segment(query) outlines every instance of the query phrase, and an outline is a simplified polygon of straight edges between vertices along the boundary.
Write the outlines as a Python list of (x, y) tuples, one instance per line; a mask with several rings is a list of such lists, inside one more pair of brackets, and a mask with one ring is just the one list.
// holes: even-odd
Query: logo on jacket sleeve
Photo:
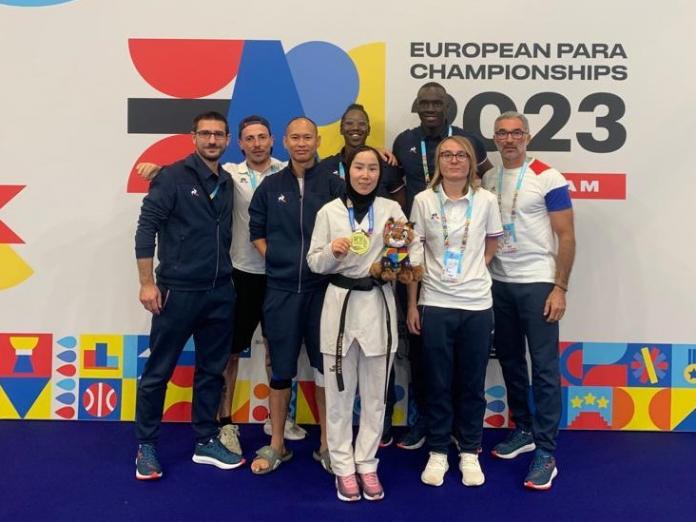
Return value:
[(199, 194), (196, 188), (194, 187), (191, 191), (191, 195), (197, 197), (199, 197)]
[(286, 198), (284, 194), (282, 194), (278, 196), (278, 202), (284, 203), (288, 203), (287, 202)]

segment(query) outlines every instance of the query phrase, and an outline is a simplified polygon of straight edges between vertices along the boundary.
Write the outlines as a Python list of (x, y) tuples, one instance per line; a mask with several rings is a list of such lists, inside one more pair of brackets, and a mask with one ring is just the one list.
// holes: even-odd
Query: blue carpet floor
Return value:
[[(311, 451), (317, 444), (317, 430), (312, 426), (308, 440), (288, 443), (295, 452), (295, 458), (267, 476), (252, 476), (248, 465), (230, 472), (191, 463), (193, 436), (188, 424), (164, 424), (158, 453), (166, 474), (161, 481), (141, 482), (134, 479), (135, 442), (131, 423), (0, 421), (0, 443), (4, 449), (0, 464), (0, 521), (199, 521), (381, 521), (537, 521), (696, 521), (696, 433), (561, 432), (557, 456), (560, 474), (549, 492), (526, 491), (522, 486), (530, 455), (508, 462), (492, 458), (487, 451), (504, 435), (500, 430), (484, 430), (484, 451), (481, 460), (487, 483), (478, 489), (461, 486), (454, 450), (450, 455), (450, 467), (443, 488), (423, 486), (418, 477), (427, 457), (427, 450), (406, 451), (391, 447), (380, 450), (380, 474), (387, 496), (382, 502), (342, 503), (336, 499), (333, 479), (311, 459)], [(258, 426), (241, 426), (242, 442), (248, 460), (268, 440)]]

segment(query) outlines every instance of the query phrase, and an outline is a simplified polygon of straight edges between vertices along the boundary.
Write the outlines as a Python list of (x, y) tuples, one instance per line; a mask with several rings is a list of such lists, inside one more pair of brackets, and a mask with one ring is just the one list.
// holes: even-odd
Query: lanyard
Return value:
[[(356, 232), (358, 228), (355, 219), (354, 209), (352, 201), (347, 197), (346, 201), (349, 219), (352, 231)], [(372, 203), (368, 210), (368, 230), (367, 234), (372, 235), (374, 228), (374, 211)]]
[[(420, 145), (422, 161), (423, 170), (426, 183), (426, 185), (430, 183), (430, 176), (427, 159), (427, 151), (425, 142), (424, 138), (420, 140)], [(447, 137), (452, 137), (452, 127), (449, 125)]]
[(341, 179), (345, 179), (345, 169), (343, 163), (343, 161), (340, 161), (338, 167), (339, 171), (339, 175)]
[[(449, 234), (446, 215), (444, 205), (444, 200), (442, 196), (442, 187), (436, 191), (438, 196), (440, 208), (440, 214), (445, 250), (449, 250), (450, 245), (449, 240)], [(474, 192), (471, 190), (471, 195), (465, 216), (466, 221), (465, 222), (460, 251), (463, 253), (466, 247), (468, 241), (469, 231), (473, 210), (474, 200)]]
[[(521, 188), (524, 176), (529, 163), (527, 158), (522, 165), (518, 174), (515, 189), (512, 200), (510, 216), (511, 223), (514, 223), (516, 215), (516, 203), (519, 192)], [(503, 213), (502, 201), (503, 187), (503, 169), (502, 165), (499, 169), (498, 182), (497, 188), (498, 194), (498, 202), (502, 218)]]
[(247, 165), (247, 171), (249, 176), (251, 188), (253, 192), (257, 187), (258, 182), (256, 172), (253, 170)]

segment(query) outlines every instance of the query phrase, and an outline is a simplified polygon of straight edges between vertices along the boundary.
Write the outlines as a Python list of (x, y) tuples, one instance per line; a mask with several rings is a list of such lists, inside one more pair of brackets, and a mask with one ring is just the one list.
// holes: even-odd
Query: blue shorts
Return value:
[(293, 379), (297, 373), (297, 363), (303, 340), (305, 345), (310, 364), (314, 368), (323, 373), (323, 359), (320, 352), (319, 332), (321, 312), (325, 293), (325, 286), (319, 289), (302, 293), (297, 293), (267, 288), (263, 307), (265, 334), (269, 344), (272, 373), (274, 380)]

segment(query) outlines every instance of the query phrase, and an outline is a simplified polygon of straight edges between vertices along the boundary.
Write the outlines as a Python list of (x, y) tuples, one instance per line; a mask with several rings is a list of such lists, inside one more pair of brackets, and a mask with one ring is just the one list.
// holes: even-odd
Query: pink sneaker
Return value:
[(361, 484), (363, 492), (363, 497), (367, 500), (380, 500), (384, 498), (384, 491), (376, 472), (368, 472), (370, 473), (359, 474)]
[(352, 502), (360, 500), (360, 490), (357, 479), (355, 474), (344, 476), (336, 476), (335, 479), (337, 493), (337, 497), (341, 500), (347, 502)]

